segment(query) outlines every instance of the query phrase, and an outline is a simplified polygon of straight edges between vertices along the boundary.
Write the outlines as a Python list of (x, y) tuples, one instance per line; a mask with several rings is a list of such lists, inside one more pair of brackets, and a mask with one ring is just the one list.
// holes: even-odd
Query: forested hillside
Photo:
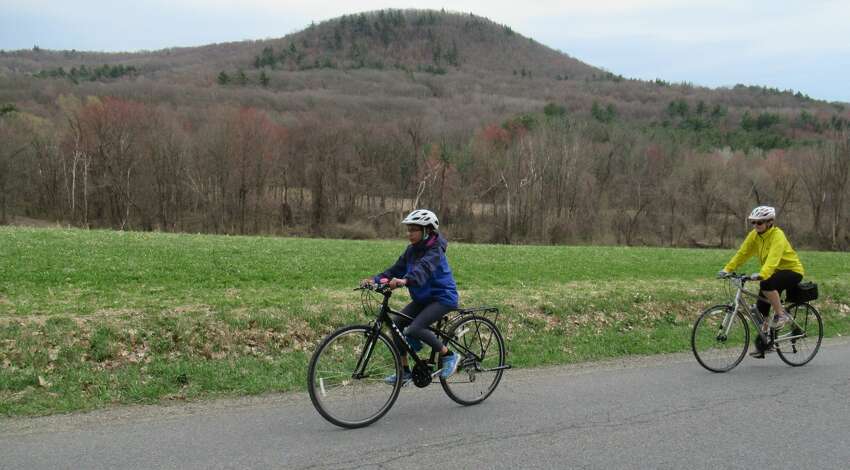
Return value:
[(88, 227), (221, 233), (259, 233), (363, 238), (396, 236), (401, 215), (415, 206), (435, 209), (452, 239), (510, 243), (605, 243), (683, 246), (729, 246), (742, 237), (746, 212), (756, 204), (776, 205), (782, 222), (797, 244), (812, 248), (843, 249), (850, 247), (850, 209), (850, 104), (815, 101), (799, 91), (746, 86), (710, 90), (685, 83), (634, 80), (588, 65), (478, 15), (412, 10), (385, 10), (344, 16), (281, 38), (136, 53), (102, 53), (46, 50), (0, 51), (0, 224), (20, 216)]

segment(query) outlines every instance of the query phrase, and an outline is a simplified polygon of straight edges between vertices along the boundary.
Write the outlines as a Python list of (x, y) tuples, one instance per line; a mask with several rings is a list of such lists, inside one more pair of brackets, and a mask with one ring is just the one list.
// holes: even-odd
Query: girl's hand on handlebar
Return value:
[(407, 285), (407, 281), (406, 279), (392, 278), (393, 279), (389, 280), (389, 285), (391, 289), (393, 289)]

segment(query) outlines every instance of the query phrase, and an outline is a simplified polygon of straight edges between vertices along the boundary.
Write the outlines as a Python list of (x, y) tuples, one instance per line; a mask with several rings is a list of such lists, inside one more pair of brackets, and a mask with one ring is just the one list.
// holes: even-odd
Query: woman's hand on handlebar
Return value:
[(391, 289), (395, 289), (399, 287), (406, 286), (407, 284), (407, 280), (403, 278), (392, 278), (389, 282), (389, 286)]

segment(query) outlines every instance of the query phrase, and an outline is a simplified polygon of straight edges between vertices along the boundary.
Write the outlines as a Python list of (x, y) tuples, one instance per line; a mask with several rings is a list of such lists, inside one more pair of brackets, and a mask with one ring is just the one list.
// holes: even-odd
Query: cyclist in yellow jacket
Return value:
[[(781, 292), (799, 284), (804, 274), (804, 268), (799, 258), (782, 230), (774, 225), (776, 210), (769, 206), (760, 206), (753, 209), (748, 219), (755, 228), (748, 235), (737, 252), (717, 275), (722, 277), (735, 270), (753, 256), (758, 256), (761, 266), (760, 271), (751, 275), (751, 279), (760, 281), (760, 296), (766, 298), (769, 303), (759, 299), (756, 305), (759, 311), (767, 320), (772, 305), (774, 313), (773, 326), (779, 328), (790, 321), (790, 317), (782, 306), (780, 299)], [(764, 358), (764, 351), (755, 351), (752, 356)]]

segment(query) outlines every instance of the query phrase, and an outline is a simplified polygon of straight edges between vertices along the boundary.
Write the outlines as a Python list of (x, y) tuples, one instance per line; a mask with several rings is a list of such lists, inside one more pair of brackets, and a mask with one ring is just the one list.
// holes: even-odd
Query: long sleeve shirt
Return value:
[(776, 270), (791, 270), (804, 276), (804, 268), (799, 258), (782, 230), (774, 226), (760, 234), (754, 228), (748, 235), (737, 252), (727, 264), (724, 269), (731, 273), (753, 256), (758, 256), (761, 266), (759, 274), (762, 279), (769, 279)]

